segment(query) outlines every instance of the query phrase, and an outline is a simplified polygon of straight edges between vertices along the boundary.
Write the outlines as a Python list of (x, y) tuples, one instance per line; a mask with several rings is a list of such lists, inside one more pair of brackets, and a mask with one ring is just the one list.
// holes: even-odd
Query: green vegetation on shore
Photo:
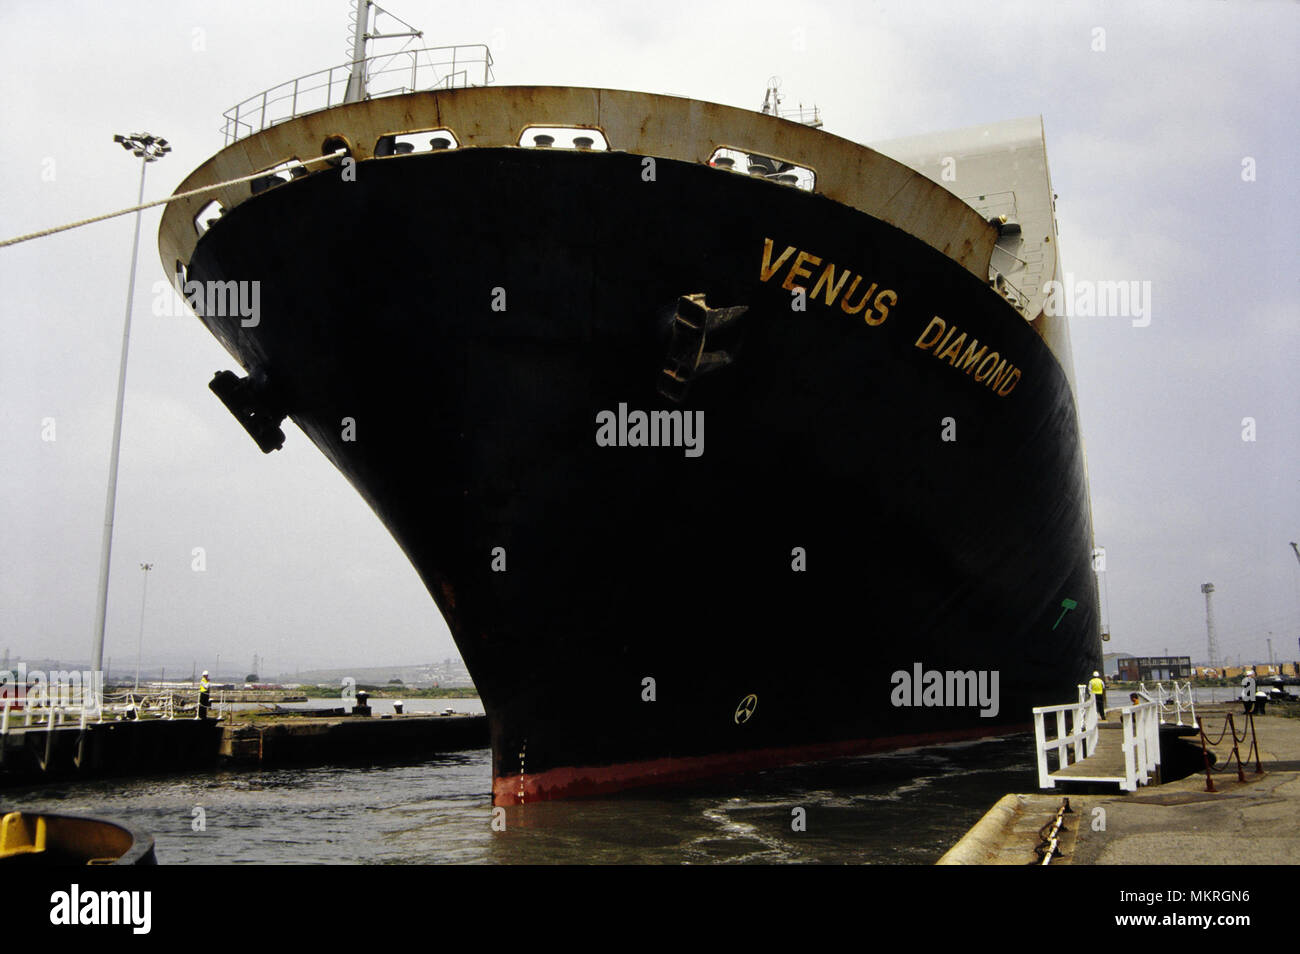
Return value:
[[(475, 687), (443, 687), (417, 688), (391, 684), (381, 685), (358, 683), (354, 689), (366, 691), (373, 698), (402, 699), (446, 698), (455, 699), (480, 698)], [(340, 698), (344, 687), (340, 684), (303, 685), (294, 690), (313, 698), (327, 699)]]

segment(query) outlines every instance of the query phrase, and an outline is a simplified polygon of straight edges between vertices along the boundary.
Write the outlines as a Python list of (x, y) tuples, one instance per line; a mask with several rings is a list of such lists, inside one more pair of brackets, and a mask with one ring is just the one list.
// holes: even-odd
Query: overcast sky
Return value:
[[(1300, 657), (1300, 567), (1287, 542), (1300, 539), (1300, 311), (1297, 307), (1297, 120), (1300, 11), (1293, 3), (981, 3), (865, 2), (443, 3), (391, 0), (393, 11), (425, 30), (425, 45), (488, 42), (500, 84), (603, 86), (665, 93), (758, 109), (768, 76), (781, 75), (788, 105), (817, 102), (829, 131), (863, 143), (1041, 113), (1058, 207), (1062, 268), (1079, 279), (1150, 281), (1152, 313), (1148, 328), (1124, 318), (1074, 318), (1072, 335), (1097, 539), (1107, 550), (1108, 651), (1205, 655), (1203, 581), (1214, 581), (1220, 646), (1232, 659), (1266, 659), (1268, 634), (1280, 659)], [(151, 561), (143, 653), (172, 668), (243, 668), (261, 653), (264, 674), (310, 667), (417, 663), (456, 654), (450, 635), (413, 569), (357, 494), (290, 421), (285, 449), (266, 458), (206, 387), (215, 370), (238, 367), (195, 318), (151, 315), (152, 284), (161, 279), (155, 209), (144, 213), (130, 356), (105, 654), (117, 670), (133, 667), (140, 624), (143, 561)], [(112, 142), (112, 134), (145, 131), (171, 139), (175, 152), (149, 168), (146, 198), (161, 198), (220, 146), (221, 111), (271, 85), (348, 59), (348, 3), (157, 0), (24, 3), (3, 0), (0, 16), (0, 238), (132, 205), (139, 163)], [(0, 652), (76, 661), (88, 658), (93, 634), (100, 541), (133, 216), (0, 251)], [(191, 570), (193, 548), (205, 548), (207, 572)], [(1242, 441), (1245, 417), (1255, 419), (1256, 440)], [(1245, 158), (1253, 159), (1255, 181), (1242, 179)]]

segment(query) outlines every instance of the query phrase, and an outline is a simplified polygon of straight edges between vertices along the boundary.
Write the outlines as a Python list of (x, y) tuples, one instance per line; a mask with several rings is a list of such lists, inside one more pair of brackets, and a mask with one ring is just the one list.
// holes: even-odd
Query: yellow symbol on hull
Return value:
[(734, 717), (735, 723), (739, 725), (748, 722), (756, 710), (758, 702), (756, 694), (749, 694), (741, 700), (735, 712)]

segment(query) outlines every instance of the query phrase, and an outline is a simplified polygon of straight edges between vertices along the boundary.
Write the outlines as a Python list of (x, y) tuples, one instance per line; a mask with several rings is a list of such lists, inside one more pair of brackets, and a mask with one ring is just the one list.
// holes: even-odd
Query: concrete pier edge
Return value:
[[(1065, 786), (1042, 792), (1002, 796), (936, 864), (941, 865), (1028, 865), (1038, 862), (1039, 834), (1067, 797), (1072, 808), (1062, 838), (1062, 855), (1050, 864), (1109, 864), (1240, 865), (1246, 857), (1254, 864), (1300, 864), (1300, 830), (1293, 822), (1300, 814), (1300, 718), (1267, 715), (1255, 717), (1262, 774), (1256, 774), (1254, 758), (1248, 756), (1250, 741), (1239, 747), (1246, 781), (1238, 781), (1235, 761), (1227, 765), (1231, 744), (1214, 747), (1219, 760), (1212, 773), (1216, 792), (1207, 792), (1204, 771), (1165, 784), (1145, 786), (1133, 793), (1072, 790)], [(1218, 734), (1224, 710), (1206, 712), (1206, 729), (1212, 738)]]
[(88, 722), (84, 728), (74, 725), (18, 727), (0, 738), (0, 788), (109, 776), (124, 777), (176, 772), (206, 772), (224, 767), (271, 767), (283, 764), (332, 764), (428, 758), (449, 752), (485, 748), (491, 744), (487, 716), (479, 714), (414, 713), (392, 716), (305, 717), (280, 720), (247, 719), (233, 724), (223, 720), (186, 718)]
[(1021, 813), (1026, 796), (1012, 793), (1005, 795), (995, 803), (963, 837), (937, 861), (936, 865), (981, 865), (990, 863), (999, 853), (1005, 845), (1008, 833)]

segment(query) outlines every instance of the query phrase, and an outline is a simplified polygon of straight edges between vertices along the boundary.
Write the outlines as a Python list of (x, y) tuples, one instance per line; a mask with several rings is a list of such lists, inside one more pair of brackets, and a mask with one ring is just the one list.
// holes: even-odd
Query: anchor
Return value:
[(255, 369), (248, 377), (241, 379), (231, 371), (217, 371), (208, 386), (256, 442), (264, 454), (282, 448), (285, 436), (279, 425), (286, 416), (267, 381), (265, 373)]
[(667, 364), (662, 370), (657, 390), (664, 397), (676, 403), (684, 399), (692, 381), (699, 376), (732, 363), (733, 357), (729, 352), (722, 350), (705, 351), (705, 347), (708, 335), (726, 328), (748, 311), (748, 306), (713, 308), (707, 306), (703, 292), (679, 297), (671, 328), (672, 336), (668, 347)]

